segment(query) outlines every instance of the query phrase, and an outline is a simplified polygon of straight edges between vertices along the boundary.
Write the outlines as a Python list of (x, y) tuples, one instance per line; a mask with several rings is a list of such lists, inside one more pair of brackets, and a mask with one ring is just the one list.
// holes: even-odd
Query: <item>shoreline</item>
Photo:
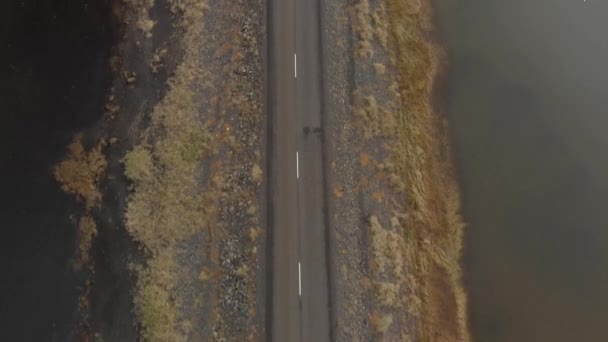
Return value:
[(330, 36), (324, 45), (326, 85), (328, 152), (331, 161), (328, 172), (331, 196), (329, 211), (333, 263), (332, 306), (336, 315), (335, 338), (346, 340), (469, 341), (466, 295), (462, 283), (462, 270), (460, 259), (464, 226), (460, 217), (460, 200), (445, 123), (440, 91), (447, 63), (432, 21), (433, 13), (428, 0), (418, 12), (416, 0), (359, 0), (352, 4), (345, 1), (334, 4), (326, 4), (323, 29)]
[[(439, 336), (445, 339), (459, 341), (470, 341), (467, 296), (464, 286), (461, 259), (464, 230), (461, 214), (461, 194), (454, 162), (454, 154), (450, 142), (448, 125), (443, 93), (448, 67), (447, 51), (441, 42), (436, 24), (432, 1), (424, 1), (418, 10), (409, 13), (404, 1), (389, 1), (392, 31), (397, 56), (396, 65), (399, 70), (399, 81), (404, 115), (409, 118), (407, 124), (412, 128), (410, 136), (420, 134), (417, 140), (400, 137), (406, 140), (405, 146), (415, 150), (403, 162), (407, 176), (409, 199), (407, 203), (413, 213), (421, 216), (408, 222), (422, 231), (422, 245), (418, 244), (419, 249), (414, 259), (435, 264), (423, 270), (420, 280), (421, 292), (425, 293), (421, 310), (423, 319), (418, 323), (417, 336), (423, 340), (435, 340)], [(399, 36), (398, 27), (407, 21), (416, 26), (409, 28), (411, 35), (407, 37)], [(425, 74), (420, 74), (411, 64), (426, 66)], [(418, 88), (408, 87), (412, 83), (418, 83)], [(411, 62), (403, 62), (408, 58), (418, 59)], [(422, 170), (426, 175), (415, 175)], [(438, 244), (438, 247), (424, 246)], [(424, 57), (429, 59), (425, 64)], [(414, 57), (410, 56), (412, 49)]]

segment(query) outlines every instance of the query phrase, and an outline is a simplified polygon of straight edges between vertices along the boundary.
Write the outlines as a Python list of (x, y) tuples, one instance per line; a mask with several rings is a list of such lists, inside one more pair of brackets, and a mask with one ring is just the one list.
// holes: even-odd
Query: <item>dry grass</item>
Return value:
[[(377, 76), (386, 73), (385, 65), (374, 63), (374, 47), (388, 47), (396, 80), (388, 89), (388, 95), (399, 105), (387, 106), (360, 90), (354, 92), (355, 115), (365, 138), (382, 138), (391, 142), (391, 153), (387, 161), (377, 165), (378, 171), (387, 175), (388, 183), (405, 204), (405, 208), (398, 208), (396, 203), (392, 203), (393, 215), (390, 228), (383, 227), (374, 215), (369, 220), (372, 243), (372, 271), (375, 275), (376, 296), (384, 310), (396, 295), (393, 280), (401, 284), (402, 291), (408, 290), (402, 300), (406, 308), (416, 318), (415, 339), (423, 341), (469, 341), (470, 337), (467, 329), (466, 296), (461, 283), (460, 258), (464, 225), (459, 214), (460, 209), (458, 188), (453, 175), (445, 125), (433, 110), (431, 101), (443, 51), (428, 39), (432, 30), (430, 5), (416, 0), (387, 0), (372, 9), (368, 0), (359, 0), (354, 8), (353, 29), (357, 39), (356, 56), (369, 58)], [(393, 323), (386, 323), (385, 314), (379, 311), (372, 321), (378, 331), (384, 330)], [(379, 197), (375, 192), (371, 195), (378, 201)]]
[(152, 155), (149, 150), (140, 145), (132, 149), (123, 160), (125, 168), (125, 175), (131, 180), (135, 182), (147, 183), (153, 181), (153, 178), (158, 172), (155, 167), (152, 159)]
[(63, 191), (75, 195), (84, 202), (87, 209), (89, 209), (96, 205), (101, 200), (101, 193), (98, 188), (98, 183), (107, 166), (107, 162), (102, 149), (107, 145), (106, 141), (102, 139), (93, 148), (88, 151), (84, 147), (82, 142), (83, 136), (78, 133), (68, 147), (68, 152), (67, 157), (54, 168), (54, 177), (61, 185)]
[(97, 225), (93, 219), (90, 215), (86, 215), (81, 217), (78, 224), (77, 243), (77, 252), (78, 254), (75, 265), (77, 270), (81, 270), (85, 266), (89, 264), (90, 260), (90, 253), (92, 246), (94, 240), (97, 235)]
[(393, 231), (383, 228), (376, 216), (370, 216), (369, 221), (371, 230), (373, 261), (373, 266), (376, 272), (380, 274), (387, 274), (398, 278), (402, 278), (402, 273), (404, 269), (404, 263), (403, 256), (401, 252), (404, 243), (403, 238)]
[(174, 243), (191, 235), (207, 223), (209, 204), (208, 195), (196, 190), (198, 186), (197, 173), (199, 164), (209, 150), (210, 136), (204, 129), (198, 118), (198, 111), (193, 102), (193, 95), (189, 87), (189, 74), (187, 69), (182, 67), (177, 72), (170, 89), (163, 101), (157, 106), (152, 114), (153, 124), (148, 133), (155, 135), (151, 144), (142, 143), (129, 152), (124, 159), (125, 173), (133, 182), (133, 188), (126, 215), (128, 231), (153, 254), (160, 249), (170, 247)]
[(374, 53), (372, 42), (374, 35), (374, 31), (371, 24), (369, 0), (361, 0), (354, 6), (355, 12), (356, 23), (354, 26), (354, 30), (357, 37), (357, 46), (356, 53), (361, 58), (369, 58), (373, 57)]
[[(95, 274), (94, 264), (91, 260), (91, 249), (98, 232), (96, 223), (92, 216), (92, 210), (99, 205), (102, 196), (99, 183), (108, 166), (103, 150), (107, 145), (106, 139), (100, 139), (95, 146), (87, 150), (83, 144), (83, 135), (78, 133), (68, 147), (67, 155), (59, 164), (55, 166), (53, 171), (55, 179), (60, 183), (62, 190), (75, 196), (85, 204), (84, 212), (77, 223), (76, 252), (73, 265), (76, 271), (86, 271), (88, 275)], [(87, 338), (87, 332), (89, 328), (89, 321), (90, 294), (92, 286), (91, 280), (87, 278), (80, 294), (78, 303), (80, 319), (79, 324), (80, 333), (83, 339)]]
[(397, 125), (394, 114), (378, 105), (376, 98), (371, 95), (363, 95), (362, 92), (357, 90), (354, 93), (355, 108), (357, 108), (355, 115), (366, 139), (373, 137), (389, 137), (395, 134)]
[(54, 177), (61, 185), (62, 190), (75, 196), (85, 204), (85, 211), (79, 220), (77, 227), (77, 248), (74, 265), (76, 270), (82, 270), (90, 265), (90, 251), (97, 233), (97, 227), (95, 222), (92, 217), (91, 212), (94, 207), (98, 206), (102, 196), (99, 186), (99, 182), (105, 172), (107, 165), (107, 161), (102, 151), (107, 144), (106, 139), (100, 139), (95, 146), (88, 150), (86, 150), (82, 142), (83, 138), (82, 134), (78, 134), (74, 138), (72, 142), (68, 147), (67, 157), (54, 167)]
[(466, 320), (466, 298), (461, 282), (461, 268), (459, 263), (462, 241), (463, 225), (459, 213), (459, 198), (457, 186), (453, 177), (449, 150), (446, 140), (446, 133), (442, 123), (434, 112), (430, 102), (438, 69), (440, 50), (426, 38), (429, 27), (430, 12), (426, 6), (420, 8), (417, 1), (407, 0), (387, 0), (387, 13), (394, 54), (393, 58), (398, 74), (398, 88), (402, 106), (395, 118), (397, 123), (396, 143), (392, 157), (393, 175), (404, 181), (408, 215), (399, 219), (402, 225), (414, 231), (414, 239), (406, 239), (406, 263), (415, 266), (411, 283), (413, 290), (421, 300), (417, 333), (419, 339), (425, 341), (470, 341)]
[(393, 322), (393, 318), (392, 314), (385, 314), (375, 313), (371, 315), (371, 323), (377, 333), (383, 334), (387, 332)]
[(190, 33), (196, 33), (193, 31), (201, 28), (200, 24), (203, 18), (203, 14), (208, 8), (207, 0), (169, 0), (171, 12), (180, 16), (180, 25), (190, 32), (189, 33), (186, 38), (192, 39), (197, 37), (194, 35), (190, 35)]
[(149, 12), (154, 5), (155, 0), (125, 0), (126, 4), (130, 7), (137, 12), (136, 23), (137, 28), (148, 38), (152, 38), (152, 30), (157, 23), (150, 18)]
[(382, 3), (373, 10), (369, 0), (359, 0), (354, 6), (354, 23), (353, 27), (357, 40), (356, 53), (359, 58), (366, 58), (370, 59), (375, 55), (374, 46), (375, 38), (383, 48), (387, 48), (389, 37), (389, 30), (388, 23), (385, 19), (386, 15), (385, 7)]
[(167, 93), (150, 114), (151, 122), (140, 141), (124, 158), (125, 173), (132, 183), (126, 215), (126, 229), (140, 244), (150, 257), (146, 264), (138, 268), (138, 280), (135, 296), (135, 309), (140, 325), (143, 339), (147, 341), (185, 341), (191, 324), (180, 316), (181, 300), (176, 289), (180, 269), (175, 257), (178, 243), (187, 239), (207, 225), (214, 210), (212, 204), (214, 196), (210, 189), (202, 190), (198, 177), (203, 160), (212, 152), (210, 146), (212, 138), (201, 122), (193, 88), (204, 87), (202, 68), (197, 54), (201, 47), (195, 42), (202, 30), (202, 19), (205, 1), (192, 0), (188, 1), (170, 1), (171, 8), (175, 13), (182, 31), (180, 42), (183, 52), (183, 59), (178, 65), (174, 74), (169, 80)]
[(154, 142), (149, 145), (143, 142), (127, 154), (124, 160), (126, 175), (134, 182), (126, 213), (126, 225), (128, 232), (152, 255), (146, 270), (140, 277), (135, 303), (146, 341), (177, 341), (182, 334), (178, 330), (177, 315), (179, 302), (173, 300), (170, 294), (174, 292), (174, 279), (178, 271), (169, 253), (175, 248), (175, 244), (185, 239), (204, 227), (208, 223), (211, 207), (209, 193), (204, 193), (199, 190), (197, 175), (198, 167), (208, 151), (209, 136), (198, 121), (198, 116), (189, 87), (188, 69), (182, 66), (173, 78), (171, 88), (162, 102), (157, 106), (152, 114), (153, 124), (149, 130)]
[(143, 32), (147, 38), (151, 38), (152, 36), (152, 31), (154, 27), (157, 23), (148, 17), (142, 17), (138, 20), (137, 24), (138, 28)]
[(380, 300), (381, 304), (388, 307), (398, 306), (401, 304), (399, 295), (400, 293), (400, 286), (398, 283), (388, 282), (378, 282), (374, 285), (376, 286), (377, 296)]
[(259, 184), (261, 182), (262, 178), (263, 172), (261, 168), (258, 164), (254, 164), (251, 171), (251, 176), (254, 181)]
[(138, 280), (134, 302), (138, 318), (141, 325), (141, 334), (145, 341), (174, 341), (178, 342), (185, 341), (186, 332), (180, 321), (177, 308), (180, 304), (179, 298), (174, 297), (175, 283), (175, 261), (172, 250), (168, 249), (160, 250), (158, 255), (150, 259), (143, 269), (140, 269), (138, 273)]
[(386, 68), (383, 64), (379, 63), (374, 63), (374, 69), (377, 75), (384, 75), (386, 72)]
[(149, 65), (153, 73), (155, 74), (161, 69), (164, 67), (163, 58), (164, 60), (166, 53), (169, 51), (166, 49), (162, 49), (158, 48), (154, 53), (149, 63)]
[(374, 29), (374, 34), (376, 38), (379, 42), (383, 48), (387, 48), (388, 44), (388, 39), (389, 34), (388, 29), (388, 22), (384, 19), (386, 16), (384, 4), (380, 2), (380, 5), (375, 9), (371, 15), (371, 24)]

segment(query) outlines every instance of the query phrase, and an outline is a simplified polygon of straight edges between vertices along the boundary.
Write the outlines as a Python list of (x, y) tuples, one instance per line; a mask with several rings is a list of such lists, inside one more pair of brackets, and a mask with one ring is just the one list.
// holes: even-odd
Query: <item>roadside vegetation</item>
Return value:
[[(257, 279), (260, 275), (258, 256), (264, 253), (258, 248), (264, 234), (263, 225), (259, 221), (258, 189), (263, 178), (260, 132), (262, 125), (261, 61), (259, 57), (258, 26), (262, 5), (260, 1), (239, 1), (232, 3), (215, 3), (210, 8), (205, 0), (169, 0), (162, 2), (173, 14), (175, 32), (170, 46), (155, 50), (150, 66), (153, 73), (156, 67), (163, 67), (163, 55), (172, 56), (168, 63), (174, 63), (162, 97), (149, 113), (144, 113), (147, 125), (122, 161), (130, 186), (125, 222), (127, 231), (139, 243), (146, 260), (132, 266), (138, 279), (134, 294), (135, 311), (141, 334), (145, 341), (224, 340), (254, 340), (264, 332), (259, 329), (263, 317), (257, 313), (259, 300)], [(146, 20), (152, 11), (141, 9), (141, 3), (135, 1), (132, 13)], [(139, 33), (146, 37), (154, 33), (154, 27), (149, 31), (136, 20), (132, 20)]]
[(413, 232), (413, 238), (407, 239), (406, 248), (416, 252), (406, 254), (411, 264), (416, 265), (414, 276), (417, 284), (414, 289), (421, 299), (418, 335), (421, 340), (458, 341), (471, 340), (468, 331), (466, 309), (466, 297), (462, 284), (462, 274), (460, 262), (464, 226), (460, 214), (460, 196), (453, 169), (446, 126), (432, 102), (443, 53), (441, 49), (428, 38), (433, 29), (430, 23), (432, 13), (428, 1), (424, 3), (406, 0), (388, 0), (387, 12), (389, 16), (390, 32), (394, 42), (394, 55), (402, 106), (398, 119), (397, 143), (393, 155), (396, 167), (395, 172), (406, 182), (407, 216), (403, 218), (403, 224)]
[[(135, 313), (134, 332), (144, 341), (230, 340), (259, 340), (264, 333), (264, 316), (262, 310), (264, 275), (260, 267), (264, 254), (264, 203), (259, 202), (263, 189), (263, 92), (262, 53), (264, 1), (260, 0), (239, 0), (207, 4), (207, 0), (122, 0), (112, 9), (123, 30), (109, 60), (114, 76), (103, 118), (74, 139), (68, 147), (66, 157), (52, 171), (65, 192), (74, 195), (82, 205), (82, 214), (73, 218), (78, 233), (74, 267), (86, 276), (79, 301), (82, 339), (117, 338), (95, 315), (108, 316), (106, 304), (92, 305), (109, 277), (124, 280), (132, 290), (113, 310), (124, 310), (125, 302), (134, 306), (127, 311)], [(117, 249), (121, 251), (99, 261), (92, 258)], [(123, 233), (122, 228), (128, 233), (123, 242), (112, 238)], [(111, 275), (107, 275), (104, 263), (111, 263)]]
[[(127, 230), (140, 245), (147, 259), (143, 264), (133, 265), (138, 277), (134, 297), (135, 309), (143, 338), (147, 341), (186, 341), (192, 323), (180, 316), (181, 298), (177, 290), (180, 267), (178, 263), (180, 244), (207, 225), (214, 210), (212, 205), (213, 189), (200, 186), (199, 177), (203, 161), (211, 152), (211, 135), (204, 127), (200, 117), (193, 87), (202, 83), (202, 68), (197, 59), (195, 38), (201, 33), (205, 1), (172, 1), (171, 5), (182, 34), (180, 41), (183, 56), (173, 75), (168, 81), (168, 90), (160, 102), (155, 106), (150, 115), (150, 124), (140, 136), (139, 141), (123, 159), (125, 174), (131, 182), (131, 190), (125, 217)], [(138, 15), (137, 26), (146, 37), (150, 37), (154, 24), (149, 20), (148, 10), (153, 2), (148, 1), (144, 4), (134, 3)]]
[[(412, 0), (388, 0), (378, 1), (360, 0), (355, 6), (353, 31), (357, 40), (355, 53), (358, 63), (363, 64), (391, 85), (384, 88), (368, 83), (355, 89), (353, 97), (355, 115), (364, 138), (374, 144), (383, 144), (387, 157), (376, 155), (382, 162), (376, 163), (376, 172), (384, 177), (392, 193), (388, 218), (374, 215), (368, 217), (371, 242), (371, 270), (378, 306), (371, 315), (372, 326), (384, 337), (394, 324), (401, 324), (395, 314), (398, 310), (414, 317), (414, 329), (395, 326), (393, 332), (401, 331), (401, 338), (425, 341), (469, 341), (466, 310), (466, 295), (463, 289), (460, 259), (464, 225), (459, 213), (460, 208), (458, 187), (454, 175), (446, 126), (433, 104), (435, 84), (444, 57), (442, 49), (430, 40), (433, 29), (431, 22), (432, 13), (429, 2)], [(390, 65), (378, 62), (378, 54), (388, 53)]]

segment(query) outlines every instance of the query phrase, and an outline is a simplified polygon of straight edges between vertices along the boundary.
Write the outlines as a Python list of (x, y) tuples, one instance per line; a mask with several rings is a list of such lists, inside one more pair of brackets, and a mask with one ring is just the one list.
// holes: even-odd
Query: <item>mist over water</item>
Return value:
[(449, 53), (450, 67), (444, 91), (450, 120), (452, 139), (462, 187), (464, 217), (468, 224), (465, 242), (464, 261), (472, 331), (475, 341), (608, 341), (608, 66), (608, 2), (589, 0), (534, 0), (435, 0), (436, 22)]

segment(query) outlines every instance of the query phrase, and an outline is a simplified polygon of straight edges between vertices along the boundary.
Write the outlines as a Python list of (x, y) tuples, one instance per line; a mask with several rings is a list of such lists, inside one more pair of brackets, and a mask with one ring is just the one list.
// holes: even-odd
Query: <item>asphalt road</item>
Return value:
[(327, 230), (325, 212), (325, 194), (322, 119), (322, 92), (319, 0), (269, 0), (268, 11), (268, 60), (269, 162), (268, 174), (269, 194), (269, 220), (271, 236), (269, 307), (271, 319), (268, 326), (272, 341), (331, 341), (331, 330), (327, 252)]

